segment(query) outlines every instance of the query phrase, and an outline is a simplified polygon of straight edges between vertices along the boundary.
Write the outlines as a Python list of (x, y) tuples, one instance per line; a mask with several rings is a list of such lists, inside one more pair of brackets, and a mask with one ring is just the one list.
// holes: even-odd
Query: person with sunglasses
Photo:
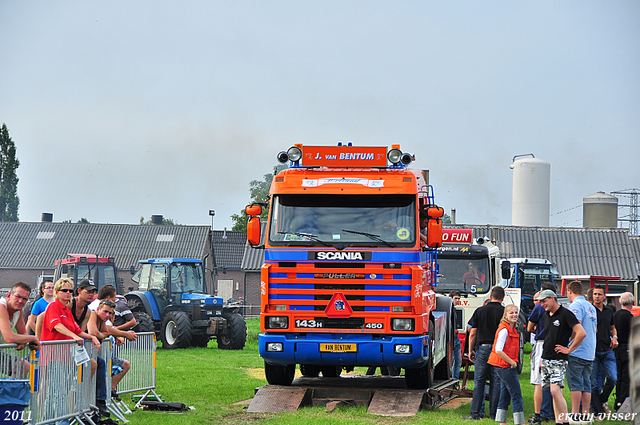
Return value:
[(34, 302), (29, 315), (26, 327), (30, 334), (35, 335), (36, 333), (36, 324), (38, 316), (44, 312), (49, 304), (54, 300), (53, 294), (54, 284), (52, 280), (46, 280), (41, 283), (39, 293), (40, 291), (40, 298)]
[(72, 339), (76, 341), (78, 345), (83, 345), (85, 339), (91, 340), (99, 351), (100, 341), (95, 337), (83, 331), (74, 319), (72, 314), (67, 305), (72, 297), (73, 293), (73, 283), (71, 279), (63, 278), (58, 280), (54, 286), (54, 301), (50, 303), (45, 312), (41, 336), (41, 340), (46, 341), (50, 341), (67, 340)]

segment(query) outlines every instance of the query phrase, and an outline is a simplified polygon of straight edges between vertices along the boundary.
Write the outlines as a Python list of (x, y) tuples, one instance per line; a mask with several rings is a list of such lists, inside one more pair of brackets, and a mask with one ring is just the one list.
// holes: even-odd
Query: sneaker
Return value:
[(528, 423), (533, 424), (541, 424), (542, 422), (542, 418), (540, 417), (536, 418), (535, 416), (528, 420)]
[(602, 408), (604, 413), (606, 414), (610, 414), (611, 412), (610, 408), (608, 406), (607, 402), (603, 403), (602, 404)]
[(481, 418), (472, 416), (473, 415), (468, 415), (470, 416), (463, 417), (462, 420), (472, 420), (477, 421), (481, 420)]
[(116, 390), (111, 390), (111, 398), (116, 400), (117, 401), (122, 401), (120, 397), (117, 393)]

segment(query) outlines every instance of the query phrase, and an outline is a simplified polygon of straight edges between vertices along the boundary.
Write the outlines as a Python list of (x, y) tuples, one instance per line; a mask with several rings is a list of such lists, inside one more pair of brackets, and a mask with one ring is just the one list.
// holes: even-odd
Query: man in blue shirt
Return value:
[(569, 308), (574, 314), (586, 332), (586, 335), (579, 347), (569, 354), (567, 370), (567, 379), (569, 388), (571, 395), (571, 412), (575, 421), (579, 420), (580, 410), (580, 405), (582, 404), (584, 414), (588, 417), (590, 403), (591, 401), (591, 376), (596, 349), (597, 316), (595, 307), (584, 298), (582, 284), (577, 280), (569, 283), (567, 287), (567, 297), (571, 303)]

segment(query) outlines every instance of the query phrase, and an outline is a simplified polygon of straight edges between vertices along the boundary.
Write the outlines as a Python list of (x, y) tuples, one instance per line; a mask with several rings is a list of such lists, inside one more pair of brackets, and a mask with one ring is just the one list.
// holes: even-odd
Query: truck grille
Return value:
[(324, 328), (345, 329), (364, 329), (365, 319), (363, 318), (329, 318), (317, 317), (314, 319), (318, 322), (322, 323)]
[[(325, 311), (335, 293), (342, 293), (355, 314), (362, 312), (384, 312), (403, 311), (411, 311), (411, 297), (412, 293), (411, 270), (407, 267), (386, 267), (388, 263), (317, 262), (319, 263), (299, 263), (294, 267), (289, 263), (278, 263), (271, 266), (269, 271), (268, 292), (269, 304), (281, 310), (284, 304), (286, 310), (302, 312), (306, 311), (319, 313)], [(334, 322), (328, 322), (326, 327), (340, 329), (358, 329), (359, 324), (349, 325), (349, 321), (343, 323), (344, 318)]]

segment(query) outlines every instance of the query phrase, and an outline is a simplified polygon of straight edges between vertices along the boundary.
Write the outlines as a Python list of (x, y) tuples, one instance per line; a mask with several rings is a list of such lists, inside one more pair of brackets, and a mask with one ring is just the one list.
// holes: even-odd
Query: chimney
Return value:
[(456, 224), (456, 209), (451, 208), (451, 224)]
[(53, 213), (42, 213), (41, 218), (41, 222), (43, 222), (52, 223), (53, 219)]
[(151, 218), (152, 225), (162, 225), (163, 223), (163, 215), (152, 215)]

